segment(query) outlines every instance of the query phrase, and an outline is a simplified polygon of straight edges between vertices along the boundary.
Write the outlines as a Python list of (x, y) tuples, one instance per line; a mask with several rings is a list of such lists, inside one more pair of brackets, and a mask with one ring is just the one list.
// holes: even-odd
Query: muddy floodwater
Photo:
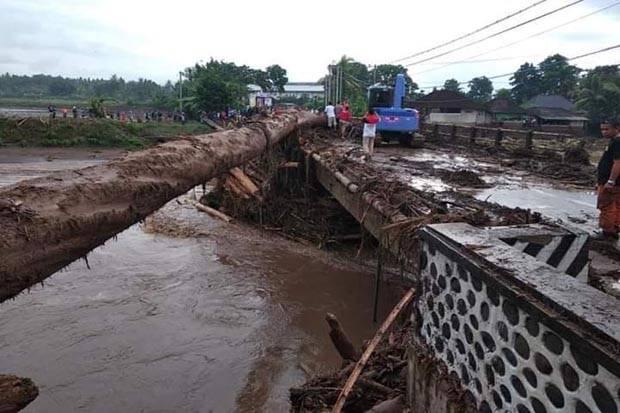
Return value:
[[(340, 366), (339, 357), (331, 345), (323, 318), (326, 312), (335, 312), (357, 346), (372, 335), (378, 326), (372, 324), (373, 268), (349, 262), (337, 255), (302, 246), (240, 224), (222, 224), (197, 211), (182, 198), (169, 204), (144, 223), (134, 226), (72, 265), (16, 299), (0, 304), (0, 373), (12, 373), (32, 378), (40, 388), (40, 395), (24, 412), (171, 412), (288, 411), (288, 387), (304, 382), (308, 374)], [(87, 151), (59, 151), (15, 150), (9, 153), (0, 151), (0, 182), (1, 186), (63, 168), (81, 167), (103, 161), (118, 154)], [(397, 288), (386, 285), (382, 288), (379, 312), (382, 319), (398, 298)]]
[[(460, 154), (454, 154), (425, 149), (405, 149), (394, 147), (380, 147), (374, 161), (402, 177), (412, 186), (419, 190), (439, 192), (453, 190), (471, 192), (477, 199), (497, 203), (508, 207), (529, 209), (540, 213), (549, 219), (592, 233), (598, 228), (597, 220), (596, 197), (594, 190), (588, 190), (581, 188), (573, 188), (563, 184), (541, 179), (526, 172), (507, 168), (491, 161), (482, 161)], [(428, 169), (467, 170), (477, 172), (489, 186), (487, 190), (475, 190), (451, 185), (428, 173)]]

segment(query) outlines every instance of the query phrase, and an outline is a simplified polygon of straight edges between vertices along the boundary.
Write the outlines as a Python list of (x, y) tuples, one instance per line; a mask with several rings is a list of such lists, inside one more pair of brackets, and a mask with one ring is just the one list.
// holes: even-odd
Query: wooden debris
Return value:
[(245, 191), (245, 189), (232, 175), (228, 175), (224, 182), (224, 187), (231, 192), (244, 199), (250, 199), (250, 195)]
[(298, 168), (299, 166), (299, 162), (288, 161), (290, 162), (285, 162), (279, 165), (278, 167), (281, 168)]
[(215, 209), (202, 204), (198, 202), (194, 202), (193, 204), (197, 209), (223, 221), (230, 223), (233, 219), (229, 216)]
[(259, 192), (259, 189), (254, 183), (241, 169), (237, 168), (232, 168), (229, 172), (233, 177), (237, 179), (240, 184), (249, 194), (254, 195)]
[(335, 347), (343, 360), (347, 360), (355, 362), (359, 359), (359, 354), (344, 331), (335, 315), (331, 313), (326, 313), (326, 320), (330, 327), (329, 335)]
[(415, 289), (412, 288), (408, 291), (390, 313), (381, 326), (356, 364), (352, 372), (341, 391), (341, 392), (337, 400), (332, 409), (332, 413), (340, 413), (345, 403), (348, 396), (373, 352), (385, 334), (389, 329), (398, 316), (414, 297)]

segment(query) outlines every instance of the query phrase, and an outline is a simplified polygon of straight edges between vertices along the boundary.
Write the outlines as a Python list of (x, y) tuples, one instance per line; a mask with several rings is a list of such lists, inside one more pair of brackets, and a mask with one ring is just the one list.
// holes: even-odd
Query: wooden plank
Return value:
[(397, 305), (393, 309), (383, 323), (356, 364), (340, 393), (337, 400), (332, 409), (332, 413), (340, 413), (345, 403), (348, 396), (373, 352), (385, 334), (389, 329), (398, 316), (414, 297), (415, 289), (411, 288), (403, 297)]

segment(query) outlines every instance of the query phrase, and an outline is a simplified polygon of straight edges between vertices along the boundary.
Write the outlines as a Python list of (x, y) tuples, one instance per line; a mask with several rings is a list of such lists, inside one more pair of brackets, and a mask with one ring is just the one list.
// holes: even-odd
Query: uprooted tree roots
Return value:
[(309, 241), (321, 247), (331, 243), (359, 239), (359, 225), (334, 198), (322, 188), (306, 178), (303, 162), (304, 158), (294, 137), (278, 147), (244, 166), (242, 173), (258, 188), (259, 192), (253, 194), (240, 188), (234, 177), (225, 174), (218, 179), (215, 189), (206, 195), (201, 202), (238, 218), (257, 223), (264, 229), (281, 234), (288, 238), (303, 242)]

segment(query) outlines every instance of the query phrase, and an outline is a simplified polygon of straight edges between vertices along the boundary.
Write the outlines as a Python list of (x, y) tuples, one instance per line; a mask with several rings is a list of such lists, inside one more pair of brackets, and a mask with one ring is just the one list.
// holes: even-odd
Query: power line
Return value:
[[(620, 44), (619, 44), (590, 52), (570, 58), (566, 59), (566, 61), (572, 61), (601, 53), (612, 50), (620, 48)], [(514, 72), (513, 72), (487, 77), (487, 79), (491, 80), (505, 77), (514, 75)], [(425, 89), (441, 87), (444, 85), (434, 85), (436, 86), (431, 86), (420, 88), (421, 89)], [(458, 85), (463, 85), (469, 83), (469, 81), (458, 82)]]
[[(496, 58), (483, 59), (475, 60), (469, 60), (465, 59), (463, 60), (444, 62), (435, 62), (430, 64), (439, 64), (446, 65), (441, 67), (443, 67), (460, 64), (475, 63), (480, 63), (493, 62), (514, 60), (519, 59), (530, 58), (533, 56), (544, 56), (544, 54), (539, 54), (535, 55), (529, 54), (530, 55), (515, 56)], [(425, 73), (427, 71), (415, 72), (418, 74)], [(435, 70), (440, 68), (436, 68)]]
[(502, 18), (484, 26), (466, 34), (438, 45), (434, 46), (430, 48), (402, 58), (394, 60), (390, 63), (395, 63), (409, 59), (429, 52), (443, 47), (456, 42), (463, 39), (471, 36), (491, 27), (509, 19), (513, 17), (539, 5), (547, 1), (548, 0), (541, 0), (527, 7)]
[(542, 31), (508, 44), (503, 45), (476, 55), (466, 58), (461, 61), (453, 62), (449, 62), (441, 67), (437, 67), (418, 72), (415, 74), (421, 74), (443, 69), (452, 65), (471, 62), (475, 62), (473, 59), (483, 56), (492, 52), (504, 49), (533, 38), (553, 31), (602, 12), (614, 7), (620, 5), (620, 1), (616, 1), (616, 2), (590, 13), (564, 23)]
[(446, 55), (463, 49), (482, 42), (501, 35), (513, 30), (554, 14), (580, 3), (585, 0), (578, 0), (573, 2), (523, 22), (500, 31), (492, 34), (483, 38), (466, 44), (457, 48), (451, 49), (445, 52), (411, 63), (404, 65), (407, 67), (426, 62)]

